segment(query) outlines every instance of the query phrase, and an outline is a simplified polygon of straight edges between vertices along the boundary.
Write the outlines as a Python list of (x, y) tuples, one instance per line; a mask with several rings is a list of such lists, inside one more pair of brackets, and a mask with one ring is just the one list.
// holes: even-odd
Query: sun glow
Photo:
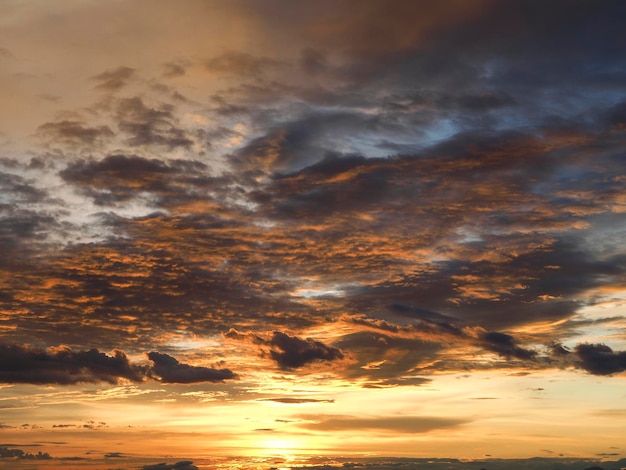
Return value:
[(259, 443), (259, 450), (264, 454), (279, 455), (286, 458), (291, 457), (294, 451), (298, 451), (301, 447), (301, 443), (295, 438), (286, 437), (280, 436), (282, 437), (275, 437), (263, 439)]

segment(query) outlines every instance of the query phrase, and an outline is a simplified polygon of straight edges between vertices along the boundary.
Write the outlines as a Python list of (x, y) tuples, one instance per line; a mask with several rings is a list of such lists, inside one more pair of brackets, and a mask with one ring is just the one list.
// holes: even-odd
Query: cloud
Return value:
[(193, 465), (193, 461), (181, 461), (174, 463), (170, 464), (164, 463), (152, 464), (141, 467), (142, 470), (198, 470), (197, 466)]
[[(341, 350), (310, 338), (304, 339), (294, 336), (289, 335), (279, 331), (274, 331), (269, 339), (261, 335), (251, 332), (243, 333), (234, 328), (230, 328), (228, 332), (222, 335), (227, 338), (243, 341), (249, 341), (256, 345), (266, 346), (270, 346), (269, 355), (282, 369), (289, 370), (297, 369), (311, 363), (323, 361), (332, 361), (343, 359), (344, 356)], [(263, 351), (264, 356), (267, 351)]]
[(499, 332), (486, 332), (480, 336), (481, 344), (487, 349), (507, 358), (514, 358), (524, 360), (530, 360), (536, 358), (537, 352), (520, 347), (512, 336)]
[(626, 351), (614, 352), (609, 346), (602, 344), (589, 344), (585, 343), (576, 345), (574, 352), (580, 361), (580, 367), (590, 373), (596, 375), (610, 375), (620, 373), (626, 371)]
[(278, 403), (287, 404), (296, 404), (319, 403), (334, 403), (334, 399), (320, 399), (296, 397), (277, 397), (275, 398), (269, 398), (259, 400), (261, 401), (270, 401)]
[(18, 175), (10, 173), (0, 172), (0, 189), (4, 195), (10, 195), (12, 206), (17, 208), (19, 205), (43, 202), (48, 196), (47, 192), (34, 186), (32, 181)]
[(63, 346), (46, 350), (15, 345), (0, 345), (0, 382), (11, 383), (56, 384), (66, 385), (70, 384), (106, 382), (114, 384), (123, 379), (141, 383), (145, 376), (145, 369), (130, 362), (122, 351), (114, 351), (111, 356), (94, 349), (76, 352), (67, 347)]
[(38, 135), (44, 138), (51, 144), (81, 145), (86, 146), (97, 147), (109, 140), (115, 135), (109, 127), (105, 125), (90, 127), (84, 123), (79, 121), (64, 120), (62, 121), (45, 123), (38, 127)]
[(127, 135), (126, 143), (131, 147), (152, 146), (163, 147), (170, 150), (178, 148), (190, 149), (194, 142), (193, 138), (186, 128), (179, 126), (174, 114), (174, 106), (167, 104), (162, 104), (155, 108), (150, 107), (144, 103), (143, 99), (139, 97), (121, 99), (117, 108), (116, 119), (117, 125), (121, 132)]
[(270, 351), (270, 356), (282, 369), (295, 369), (316, 361), (333, 361), (344, 357), (342, 353), (339, 349), (325, 345), (321, 342), (308, 338), (304, 340), (297, 337), (293, 337), (279, 331), (275, 331), (271, 339), (266, 343), (273, 347)]
[(250, 78), (257, 77), (263, 73), (266, 69), (280, 66), (282, 62), (266, 57), (256, 57), (248, 53), (241, 52), (229, 51), (206, 61), (205, 65), (208, 70), (219, 73), (229, 75), (241, 76)]
[(79, 160), (71, 163), (59, 173), (63, 180), (76, 186), (93, 198), (95, 203), (101, 205), (107, 205), (125, 201), (149, 192), (155, 196), (155, 205), (162, 198), (170, 203), (177, 201), (179, 197), (184, 198), (186, 192), (191, 192), (196, 187), (207, 186), (211, 184), (211, 178), (201, 176), (207, 169), (203, 163), (196, 161), (175, 160), (168, 162), (156, 159), (148, 159), (134, 155), (114, 154), (99, 160)]
[(441, 429), (448, 429), (455, 428), (469, 422), (468, 420), (459, 418), (422, 417), (406, 416), (376, 417), (359, 417), (343, 415), (298, 415), (300, 419), (311, 422), (300, 425), (308, 429), (323, 431), (373, 431), (399, 433), (419, 434)]
[(163, 71), (164, 76), (171, 78), (172, 77), (176, 77), (185, 75), (186, 71), (186, 64), (183, 64), (175, 62), (169, 62), (164, 64), (163, 63), (164, 73)]
[[(182, 363), (173, 357), (166, 354), (155, 352), (148, 353), (148, 358), (153, 362), (153, 366), (131, 363), (124, 352), (115, 350), (111, 356), (94, 349), (76, 352), (66, 346), (53, 347), (46, 349), (41, 349), (17, 345), (0, 345), (0, 382), (7, 383), (52, 384), (66, 385), (82, 383), (98, 383), (103, 382), (116, 384), (123, 380), (134, 382), (142, 382), (148, 379), (157, 379), (164, 383), (185, 383), (220, 382), (238, 377), (229, 369), (216, 369), (205, 367), (197, 367)], [(81, 427), (91, 429), (101, 429), (106, 423), (90, 421)], [(67, 427), (72, 425), (59, 424), (54, 427)]]
[[(274, 335), (243, 334), (284, 370), (294, 370), (319, 361), (333, 362), (333, 372), (371, 387), (426, 384), (432, 371), (498, 367), (550, 367), (541, 352), (528, 345), (568, 342), (576, 332), (594, 325), (573, 320), (605, 292), (622, 287), (626, 265), (619, 242), (626, 208), (623, 192), (624, 111), (622, 49), (615, 47), (621, 34), (620, 6), (612, 2), (592, 7), (584, 2), (539, 4), (455, 1), (441, 6), (401, 0), (395, 2), (299, 4), (253, 2), (238, 6), (266, 36), (290, 38), (284, 48), (224, 52), (189, 50), (188, 58), (160, 54), (157, 65), (113, 68), (91, 78), (98, 89), (125, 94), (108, 96), (90, 107), (74, 107), (36, 129), (50, 153), (26, 152), (33, 166), (3, 158), (0, 179), (1, 308), (27, 314), (11, 316), (6, 334), (15, 343), (48, 344), (50, 330), (56, 341), (82, 345), (85, 335), (101, 350), (118, 346), (133, 352), (157, 350), (179, 330), (203, 337), (234, 329), (253, 332), (278, 330)], [(554, 360), (553, 365), (580, 367), (592, 373), (619, 373), (621, 353), (583, 349)], [(318, 326), (351, 328), (328, 344), (306, 338)], [(530, 334), (513, 333), (536, 323), (558, 323), (561, 328)], [(498, 354), (480, 363), (458, 349)], [(88, 244), (65, 242), (90, 230), (98, 233)], [(84, 214), (85, 204), (72, 190), (96, 204), (98, 213)], [(138, 81), (139, 70), (155, 70), (154, 81)], [(68, 326), (77, 318), (89, 318), (80, 333)], [(185, 102), (172, 99), (177, 91), (193, 97)], [(80, 159), (55, 147), (79, 149)], [(47, 207), (52, 196), (58, 198), (58, 208)], [(76, 103), (61, 95), (59, 103)], [(168, 87), (155, 82), (166, 76)]]
[(52, 458), (47, 452), (43, 452), (39, 451), (36, 455), (19, 449), (11, 448), (4, 446), (0, 446), (0, 459), (35, 460), (51, 460)]
[(124, 66), (121, 66), (113, 70), (108, 70), (91, 78), (100, 83), (95, 87), (97, 88), (109, 91), (116, 91), (127, 85), (127, 84), (135, 74), (135, 69)]
[(148, 357), (154, 364), (152, 372), (160, 377), (161, 382), (166, 383), (181, 383), (186, 384), (204, 382), (223, 382), (224, 380), (233, 379), (237, 377), (230, 369), (217, 369), (206, 367), (192, 366), (187, 364), (181, 363), (173, 357), (166, 354), (155, 352), (149, 352)]

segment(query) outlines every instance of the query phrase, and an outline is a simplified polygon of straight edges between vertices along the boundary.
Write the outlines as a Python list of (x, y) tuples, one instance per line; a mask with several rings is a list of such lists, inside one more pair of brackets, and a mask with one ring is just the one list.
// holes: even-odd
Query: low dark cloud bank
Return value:
[(166, 354), (155, 352), (149, 352), (148, 357), (154, 364), (152, 372), (159, 376), (163, 383), (187, 383), (210, 382), (222, 382), (228, 379), (232, 379), (237, 376), (229, 369), (218, 369), (203, 367), (192, 366), (181, 363), (173, 357)]
[(86, 351), (74, 351), (66, 346), (44, 349), (15, 345), (0, 345), (0, 383), (56, 384), (67, 385), (71, 384), (104, 382), (115, 384), (122, 380), (140, 382), (157, 377), (162, 383), (183, 383), (220, 382), (237, 377), (234, 373), (227, 369), (216, 369), (185, 364), (166, 354), (151, 351), (147, 356), (153, 363), (153, 367), (130, 362), (124, 352), (117, 350), (109, 355), (94, 349)]

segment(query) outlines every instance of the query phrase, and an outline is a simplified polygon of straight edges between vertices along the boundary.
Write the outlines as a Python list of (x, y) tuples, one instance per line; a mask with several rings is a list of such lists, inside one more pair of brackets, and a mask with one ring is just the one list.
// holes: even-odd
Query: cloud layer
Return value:
[[(152, 374), (164, 383), (221, 382), (254, 370), (242, 357), (249, 353), (254, 364), (296, 376), (332, 366), (334, 375), (373, 387), (426, 384), (433, 373), (468, 370), (576, 368), (597, 376), (623, 374), (624, 336), (599, 333), (625, 325), (621, 310), (602, 319), (587, 312), (607, 303), (619, 307), (626, 273), (626, 257), (620, 242), (626, 217), (624, 147), (625, 116), (623, 6), (622, 2), (476, 2), (450, 1), (435, 5), (404, 0), (393, 2), (323, 2), (320, 7), (280, 2), (241, 2), (221, 8), (214, 21), (238, 18), (251, 39), (190, 49), (188, 55), (163, 45), (164, 55), (131, 63), (123, 53), (112, 62), (95, 57), (75, 80), (77, 92), (62, 99), (48, 92), (41, 115), (29, 116), (29, 138), (4, 143), (0, 164), (0, 320), (7, 356), (18, 355), (19, 371), (6, 360), (0, 373), (7, 382), (56, 383), (140, 381)], [(234, 354), (237, 363), (230, 369), (187, 365), (174, 358), (187, 339), (217, 341), (217, 351), (200, 350), (188, 354)], [(0, 49), (0, 59), (22, 74), (20, 57), (36, 54), (30, 38), (18, 49), (13, 42)], [(148, 354), (154, 366), (131, 364), (122, 352), (109, 356), (98, 351), (115, 349)], [(206, 14), (203, 5), (190, 2), (184, 22), (190, 26)], [(138, 7), (117, 4), (101, 14), (135, 17)], [(76, 33), (70, 30), (48, 47), (65, 47)], [(24, 10), (26, 17), (46, 31), (46, 19)], [(139, 20), (128, 36), (146, 34), (147, 23)], [(184, 33), (179, 41), (208, 45)], [(73, 349), (45, 350), (55, 344), (68, 344)], [(80, 17), (80, 11), (67, 11), (68, 18)]]

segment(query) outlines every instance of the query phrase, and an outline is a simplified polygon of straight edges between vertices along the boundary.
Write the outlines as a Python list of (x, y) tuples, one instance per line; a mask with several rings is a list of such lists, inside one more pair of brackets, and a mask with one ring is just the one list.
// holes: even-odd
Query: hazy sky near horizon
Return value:
[(122, 459), (140, 455), (294, 455), (299, 453), (452, 457), (626, 457), (626, 333), (626, 3), (620, 1), (430, 0), (188, 0), (184, 1), (2, 0), (0, 7), (0, 339), (0, 443), (57, 456)]

